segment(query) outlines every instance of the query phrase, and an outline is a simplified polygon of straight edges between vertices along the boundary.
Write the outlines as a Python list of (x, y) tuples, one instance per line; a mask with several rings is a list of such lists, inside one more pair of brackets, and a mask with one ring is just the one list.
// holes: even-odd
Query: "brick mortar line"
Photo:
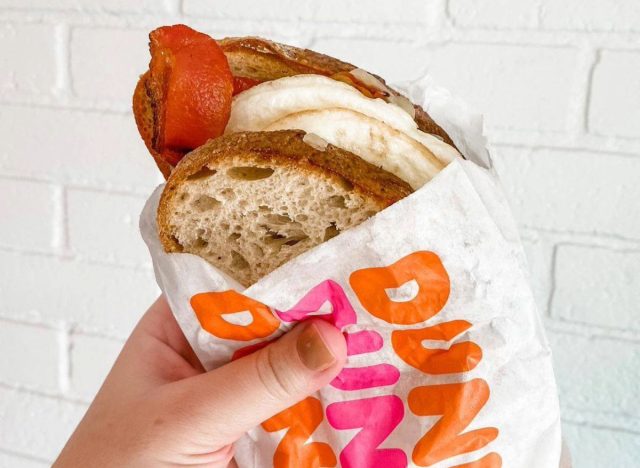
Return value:
[(30, 250), (23, 249), (7, 246), (0, 245), (0, 252), (15, 254), (26, 257), (45, 258), (53, 259), (62, 262), (66, 262), (90, 266), (90, 265), (101, 266), (114, 269), (125, 270), (142, 273), (152, 273), (153, 269), (151, 264), (131, 264), (119, 262), (95, 259), (75, 254), (68, 254), (68, 255), (50, 252)]
[(70, 50), (70, 27), (65, 23), (60, 24), (56, 24), (54, 33), (55, 37), (54, 44), (54, 49), (56, 72), (56, 83), (53, 95), (60, 97), (68, 97), (71, 93), (70, 83), (71, 81), (71, 75), (69, 54)]
[(68, 250), (68, 234), (66, 188), (62, 185), (56, 185), (53, 190), (54, 190), (52, 199), (54, 204), (52, 212), (53, 222), (52, 245), (53, 251), (58, 253), (63, 256), (67, 254)]
[(584, 421), (577, 419), (570, 418), (565, 416), (561, 416), (562, 422), (582, 427), (586, 427), (594, 429), (599, 429), (608, 431), (613, 432), (620, 432), (635, 435), (640, 435), (640, 430), (632, 429), (625, 427), (613, 424), (604, 424), (586, 420)]
[(61, 321), (53, 321), (49, 322), (43, 321), (35, 321), (31, 319), (24, 320), (16, 317), (5, 316), (0, 313), (0, 322), (5, 322), (13, 324), (21, 325), (30, 326), (37, 328), (54, 332), (61, 330)]
[[(74, 324), (71, 330), (72, 335), (80, 335), (89, 337), (105, 339), (110, 341), (122, 343), (124, 346), (124, 343), (129, 337), (133, 329), (127, 333), (119, 334), (106, 332), (93, 325), (78, 322)], [(151, 301), (148, 305), (151, 306)]]
[(536, 2), (535, 23), (535, 27), (538, 28), (542, 24), (543, 20), (544, 8), (541, 2), (537, 1)]
[[(431, 8), (430, 12), (432, 17), (430, 22), (428, 17), (424, 18), (426, 23), (432, 23), (440, 27), (440, 29), (451, 29), (453, 25), (452, 19), (449, 14), (449, 0), (433, 0), (428, 4)], [(428, 11), (427, 15), (430, 13)]]
[[(96, 326), (89, 324), (77, 322), (65, 323), (68, 328), (68, 332), (71, 339), (75, 336), (82, 336), (103, 339), (124, 344), (130, 333), (120, 334), (114, 334), (97, 330)], [(10, 323), (20, 325), (31, 326), (43, 330), (54, 332), (61, 330), (63, 321), (60, 319), (38, 319), (29, 317), (23, 318), (6, 314), (0, 311), (0, 322)]]
[(144, 192), (131, 192), (117, 188), (118, 187), (113, 188), (96, 186), (86, 186), (80, 185), (66, 184), (66, 188), (74, 191), (91, 192), (89, 193), (111, 194), (125, 196), (127, 196), (141, 200), (146, 200), (150, 196), (151, 192), (148, 193)]
[(51, 393), (32, 387), (19, 384), (11, 384), (4, 382), (0, 382), (0, 389), (31, 395), (36, 397), (58, 401), (84, 407), (86, 408), (90, 402), (89, 400), (82, 400), (82, 399), (64, 395), (60, 393)]
[(553, 314), (553, 305), (556, 288), (556, 275), (557, 253), (558, 248), (557, 244), (552, 246), (550, 262), (549, 271), (549, 287), (546, 304), (546, 316), (553, 319), (556, 319)]
[(569, 404), (565, 404), (563, 408), (567, 411), (574, 412), (582, 416), (588, 416), (593, 418), (602, 417), (611, 417), (615, 418), (626, 419), (636, 424), (640, 424), (640, 414), (637, 414), (625, 412), (618, 412), (606, 411), (598, 409), (593, 409), (576, 406)]
[(93, 331), (85, 331), (80, 328), (76, 326), (69, 327), (69, 333), (70, 339), (73, 343), (74, 337), (81, 337), (96, 338), (105, 340), (124, 345), (125, 339), (111, 335), (101, 333)]
[(169, 14), (181, 17), (183, 16), (183, 1), (181, 0), (165, 0), (165, 6)]
[(49, 94), (41, 95), (31, 94), (33, 95), (24, 94), (21, 99), (18, 99), (7, 96), (0, 96), (0, 106), (7, 107), (38, 108), (56, 110), (63, 110), (84, 113), (91, 113), (103, 115), (113, 115), (128, 116), (133, 114), (130, 105), (125, 106), (123, 102), (109, 101), (104, 100), (88, 101), (73, 96), (57, 97)]
[[(605, 140), (606, 143), (612, 143), (616, 141), (623, 143), (640, 141), (640, 136), (611, 135), (601, 134), (594, 132), (586, 132), (586, 133), (564, 130), (555, 130), (521, 129), (493, 125), (486, 127), (485, 134), (502, 135), (503, 139), (505, 135), (512, 136), (533, 136), (537, 138), (570, 137), (576, 138), (577, 137), (591, 139), (595, 138)], [(481, 113), (485, 117), (487, 115), (474, 109), (475, 113)], [(443, 85), (436, 82), (437, 86)], [(442, 87), (446, 88), (446, 84)]]
[[(605, 157), (610, 156), (629, 158), (636, 158), (640, 159), (640, 154), (633, 152), (627, 152), (608, 149), (606, 151), (606, 155), (602, 154), (605, 150), (586, 147), (566, 146), (549, 144), (545, 145), (534, 145), (523, 143), (519, 144), (507, 142), (508, 143), (502, 143), (498, 141), (493, 141), (491, 144), (498, 154), (503, 148), (508, 149), (523, 149), (536, 151), (543, 150), (561, 150), (568, 153), (589, 153), (593, 155)], [(640, 137), (637, 142), (640, 143)]]
[(578, 336), (583, 338), (619, 341), (635, 345), (640, 344), (640, 331), (620, 328), (608, 327), (601, 325), (595, 325), (590, 323), (564, 320), (565, 319), (546, 316), (543, 321), (545, 330), (567, 335)]
[(602, 249), (609, 250), (620, 253), (640, 253), (640, 245), (638, 248), (618, 247), (613, 246), (611, 247), (604, 246), (578, 242), (567, 240), (557, 242), (556, 246), (559, 248), (567, 246), (581, 247), (585, 247), (593, 249)]
[(36, 178), (28, 176), (17, 176), (9, 174), (9, 175), (2, 174), (0, 170), (0, 180), (21, 181), (49, 186), (55, 188), (59, 183), (59, 181), (52, 179), (44, 179)]
[(569, 94), (569, 101), (566, 114), (568, 131), (567, 133), (573, 134), (579, 137), (590, 133), (587, 124), (589, 118), (590, 98), (591, 100), (592, 75), (597, 64), (600, 50), (589, 47), (584, 47), (579, 50), (578, 54), (576, 70), (574, 70), (574, 79), (577, 80), (576, 85)]
[(497, 128), (488, 128), (485, 133), (489, 136), (492, 144), (501, 146), (554, 147), (565, 147), (578, 150), (584, 148), (591, 148), (591, 151), (616, 152), (636, 157), (640, 154), (640, 137), (619, 136), (591, 133), (578, 135), (560, 132), (544, 132), (537, 130), (508, 130)]
[(48, 177), (25, 173), (3, 172), (0, 166), (0, 179), (29, 182), (53, 186), (63, 184), (67, 190), (92, 192), (95, 193), (107, 193), (117, 195), (129, 196), (142, 199), (148, 198), (151, 193), (162, 181), (157, 181), (156, 185), (140, 189), (131, 189), (121, 186), (111, 186), (107, 183), (96, 181), (85, 183), (79, 183), (67, 180), (65, 177), (59, 178), (49, 178)]
[[(449, 36), (454, 40), (461, 35), (473, 36), (476, 43), (478, 35), (505, 35), (507, 43), (513, 34), (525, 34), (532, 39), (556, 42), (560, 39), (562, 44), (567, 44), (567, 38), (579, 41), (587, 37), (592, 41), (618, 44), (623, 49), (640, 46), (640, 30), (625, 30), (621, 31), (601, 30), (484, 27), (478, 26), (462, 27), (445, 24), (435, 30), (428, 17), (424, 22), (409, 22), (367, 21), (354, 23), (350, 21), (274, 19), (265, 20), (253, 19), (248, 20), (241, 17), (221, 17), (180, 13), (154, 12), (119, 12), (115, 15), (99, 10), (92, 11), (64, 10), (5, 9), (0, 10), (0, 20), (27, 23), (45, 24), (66, 21), (75, 26), (106, 26), (139, 29), (157, 25), (164, 22), (169, 23), (179, 19), (199, 27), (224, 31), (233, 31), (247, 28), (262, 31), (271, 29), (281, 33), (283, 29), (290, 30), (292, 25), (297, 27), (294, 31), (298, 36), (308, 34), (343, 38), (364, 39), (380, 37), (380, 32), (395, 33), (390, 27), (403, 32), (393, 39), (402, 41), (405, 37), (420, 38), (426, 29), (428, 37), (439, 34), (443, 37)], [(345, 36), (345, 25), (351, 26), (351, 31)], [(637, 44), (629, 43), (638, 40)]]
[[(635, 252), (640, 250), (640, 239), (626, 237), (615, 234), (588, 232), (565, 230), (558, 230), (534, 226), (525, 224), (520, 224), (517, 229), (522, 233), (555, 237), (554, 242), (555, 244), (578, 242), (574, 245), (599, 248), (609, 248), (609, 244), (604, 245), (599, 242), (610, 241), (623, 244), (621, 246), (614, 245), (610, 250), (623, 250)], [(527, 238), (530, 242), (536, 239)], [(570, 242), (567, 238), (573, 238)]]
[(489, 32), (504, 33), (513, 32), (550, 34), (565, 35), (577, 35), (591, 36), (596, 35), (600, 36), (613, 35), (628, 35), (633, 36), (640, 35), (640, 29), (587, 29), (565, 28), (555, 28), (539, 25), (527, 27), (518, 27), (512, 28), (500, 26), (491, 26), (475, 25), (466, 27), (463, 25), (459, 25), (453, 22), (455, 29), (460, 30), (474, 32)]
[(63, 326), (67, 329), (71, 340), (77, 336), (103, 339), (123, 344), (130, 334), (115, 334), (107, 332), (98, 331), (94, 325), (78, 322), (66, 322), (61, 319), (36, 319), (28, 316), (24, 318), (6, 314), (0, 311), (0, 323), (4, 322), (13, 324), (30, 326), (44, 330), (55, 332), (61, 330)]
[(59, 331), (58, 342), (58, 353), (59, 357), (58, 374), (58, 387), (62, 395), (68, 394), (71, 388), (72, 366), (71, 352), (72, 350), (72, 342), (70, 339), (69, 327), (65, 322)]
[(444, 7), (443, 12), (444, 16), (452, 28), (457, 28), (457, 24), (456, 23), (455, 18), (451, 13), (451, 0), (443, 0)]
[(584, 97), (584, 112), (582, 126), (583, 124), (584, 133), (589, 134), (596, 134), (590, 128), (589, 119), (592, 103), (593, 82), (596, 69), (600, 63), (602, 58), (602, 49), (596, 50), (590, 67), (586, 75), (587, 83), (586, 94)]

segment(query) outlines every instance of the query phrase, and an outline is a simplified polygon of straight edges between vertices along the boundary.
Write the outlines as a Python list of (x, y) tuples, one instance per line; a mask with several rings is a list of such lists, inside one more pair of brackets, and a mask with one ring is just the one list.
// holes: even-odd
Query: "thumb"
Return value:
[(323, 320), (311, 319), (299, 325), (273, 343), (258, 351), (212, 371), (173, 384), (179, 387), (179, 417), (188, 419), (187, 426), (201, 434), (205, 434), (220, 447), (233, 442), (248, 430), (313, 393), (330, 382), (341, 370), (346, 360), (346, 342), (339, 330)]

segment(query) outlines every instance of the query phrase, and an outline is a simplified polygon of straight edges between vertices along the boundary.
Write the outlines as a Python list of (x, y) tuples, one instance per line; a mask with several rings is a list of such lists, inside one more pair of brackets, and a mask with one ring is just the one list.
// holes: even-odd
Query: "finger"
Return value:
[(179, 326), (168, 304), (164, 295), (160, 295), (157, 299), (150, 307), (138, 324), (134, 333), (137, 335), (143, 334), (155, 338), (166, 345), (180, 355), (196, 369), (204, 371), (198, 359)]
[(346, 343), (340, 331), (325, 321), (314, 319), (299, 325), (275, 342), (258, 351), (210, 372), (171, 384), (174, 414), (181, 419), (183, 424), (204, 435), (203, 439), (221, 446), (235, 441), (245, 432), (325, 386), (340, 372), (346, 360)]

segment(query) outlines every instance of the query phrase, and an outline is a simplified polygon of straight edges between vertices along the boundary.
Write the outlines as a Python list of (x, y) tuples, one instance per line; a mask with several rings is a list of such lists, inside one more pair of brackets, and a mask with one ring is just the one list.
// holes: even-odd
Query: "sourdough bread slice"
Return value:
[(398, 200), (411, 193), (411, 188), (406, 182), (344, 150), (318, 141), (301, 131), (287, 130), (268, 132), (240, 132), (214, 139), (188, 154), (173, 171), (162, 194), (158, 211), (159, 236), (167, 252), (186, 252), (198, 255), (246, 286), (252, 284), (285, 262), (359, 223)]

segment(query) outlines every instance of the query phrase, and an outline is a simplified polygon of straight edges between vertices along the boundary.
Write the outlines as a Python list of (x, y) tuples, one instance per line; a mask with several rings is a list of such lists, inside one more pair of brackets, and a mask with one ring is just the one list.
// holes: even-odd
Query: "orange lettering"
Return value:
[(447, 349), (438, 349), (426, 348), (422, 346), (422, 340), (428, 340), (449, 341), (471, 327), (469, 322), (462, 320), (456, 320), (429, 327), (415, 330), (397, 330), (392, 332), (391, 339), (393, 348), (400, 358), (410, 365), (428, 374), (442, 374), (464, 372), (468, 371), (476, 367), (482, 357), (482, 350), (477, 344), (469, 341), (454, 344)]
[[(274, 316), (267, 306), (235, 291), (231, 290), (222, 292), (210, 292), (197, 294), (192, 297), (190, 303), (203, 329), (219, 338), (242, 341), (247, 341), (258, 338), (265, 338), (278, 329), (280, 322)], [(236, 313), (245, 311), (250, 312), (253, 321), (247, 325), (232, 324), (224, 319), (223, 315)]]
[(320, 401), (313, 397), (309, 397), (279, 413), (262, 423), (262, 427), (269, 432), (274, 432), (289, 428), (277, 447), (273, 459), (273, 468), (299, 468), (334, 467), (337, 463), (336, 456), (328, 443), (318, 442), (307, 443), (310, 437), (323, 420), (323, 411)]
[(462, 433), (487, 402), (490, 394), (488, 383), (481, 379), (475, 379), (467, 382), (417, 387), (410, 391), (408, 398), (408, 404), (411, 411), (418, 416), (442, 416), (424, 436), (415, 445), (412, 456), (414, 463), (421, 466), (429, 466), (451, 457), (480, 449), (498, 437), (498, 429), (492, 427), (478, 429)]
[(475, 461), (459, 465), (454, 466), (453, 468), (502, 468), (502, 458), (498, 453), (492, 452), (479, 459)]
[[(407, 325), (422, 322), (437, 314), (444, 306), (448, 299), (450, 291), (450, 284), (448, 275), (440, 259), (435, 253), (426, 251), (419, 251), (406, 256), (389, 266), (363, 269), (353, 272), (350, 277), (350, 284), (364, 308), (371, 314), (389, 323)], [(397, 288), (414, 279), (419, 287), (416, 297), (408, 301), (392, 301), (384, 289)]]

